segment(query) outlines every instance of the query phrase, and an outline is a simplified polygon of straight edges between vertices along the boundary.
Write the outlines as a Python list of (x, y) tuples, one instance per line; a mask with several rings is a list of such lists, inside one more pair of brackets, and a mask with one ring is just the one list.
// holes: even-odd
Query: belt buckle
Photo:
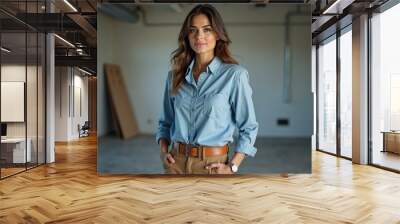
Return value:
[(191, 144), (185, 144), (185, 157), (188, 157), (189, 155), (189, 148), (191, 151)]
[[(192, 148), (196, 148), (199, 149), (199, 146), (197, 145), (190, 144), (186, 144), (185, 147), (185, 156), (187, 157), (192, 154), (191, 153)], [(199, 154), (198, 150), (197, 153)]]

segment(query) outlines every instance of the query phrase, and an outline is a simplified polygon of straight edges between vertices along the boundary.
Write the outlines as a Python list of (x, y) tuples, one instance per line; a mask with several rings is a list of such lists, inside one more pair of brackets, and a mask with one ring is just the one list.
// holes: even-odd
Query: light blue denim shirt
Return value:
[(243, 67), (239, 65), (223, 63), (218, 57), (215, 57), (207, 67), (206, 71), (200, 74), (197, 83), (192, 75), (193, 60), (187, 70), (183, 84), (175, 95), (171, 95), (172, 83), (172, 73), (169, 72), (165, 85), (162, 109), (156, 139), (158, 144), (160, 138), (164, 138), (171, 142), (181, 142), (189, 144), (212, 146), (222, 146), (233, 141), (233, 135), (236, 127), (239, 132), (237, 147), (234, 151), (244, 153), (250, 156), (254, 156), (257, 150), (254, 146), (258, 130), (258, 125), (255, 114), (252, 98), (252, 90), (249, 82), (248, 71)]

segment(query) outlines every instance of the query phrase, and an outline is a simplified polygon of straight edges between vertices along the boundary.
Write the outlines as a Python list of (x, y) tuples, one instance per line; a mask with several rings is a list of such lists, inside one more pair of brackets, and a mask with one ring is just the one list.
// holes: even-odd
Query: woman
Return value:
[[(236, 172), (246, 155), (254, 156), (257, 150), (254, 145), (258, 129), (252, 99), (252, 90), (249, 84), (247, 70), (238, 64), (232, 57), (228, 47), (231, 42), (227, 34), (221, 17), (213, 6), (206, 4), (197, 6), (190, 11), (183, 24), (178, 38), (179, 46), (174, 52), (171, 60), (172, 68), (167, 77), (164, 93), (163, 109), (160, 118), (156, 140), (160, 146), (160, 156), (167, 174), (232, 174)], [(237, 126), (239, 130), (239, 136), (234, 155), (229, 161), (228, 154), (228, 143), (233, 141), (233, 134)], [(171, 144), (171, 151), (168, 150)]]

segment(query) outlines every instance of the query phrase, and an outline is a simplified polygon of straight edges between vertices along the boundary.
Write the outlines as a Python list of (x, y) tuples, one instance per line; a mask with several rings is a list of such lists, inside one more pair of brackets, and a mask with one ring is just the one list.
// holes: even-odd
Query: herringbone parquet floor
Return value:
[(232, 177), (174, 177), (152, 176), (98, 176), (96, 172), (96, 141), (93, 136), (80, 141), (56, 145), (56, 163), (40, 167), (4, 180), (0, 181), (0, 223), (158, 223), (336, 223), (368, 223), (375, 224), (400, 223), (400, 175), (368, 166), (351, 165), (351, 162), (318, 152), (313, 152), (313, 175), (291, 175), (287, 178), (276, 175), (247, 175)]

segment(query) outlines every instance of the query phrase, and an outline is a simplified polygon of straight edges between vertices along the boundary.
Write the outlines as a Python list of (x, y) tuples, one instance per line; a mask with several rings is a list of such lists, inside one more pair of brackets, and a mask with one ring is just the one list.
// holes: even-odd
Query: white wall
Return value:
[[(22, 122), (7, 122), (7, 137), (13, 138), (15, 137), (19, 138), (27, 136), (31, 145), (30, 144), (32, 161), (36, 161), (36, 157), (39, 159), (38, 163), (43, 163), (45, 158), (44, 154), (45, 146), (45, 131), (44, 102), (45, 98), (44, 81), (44, 74), (41, 66), (36, 66), (14, 63), (6, 63), (1, 66), (1, 82), (24, 82), (26, 86), (26, 98), (24, 100), (23, 105), (19, 112), (25, 114), (26, 111), (26, 119), (24, 118)], [(13, 113), (13, 108), (9, 107), (1, 107), (1, 110)], [(7, 95), (2, 95), (2, 98), (7, 98)], [(22, 90), (21, 94), (25, 94)], [(51, 157), (48, 157), (50, 162)]]
[[(9, 64), (7, 65), (2, 65), (1, 68), (1, 81), (12, 81), (25, 82), (26, 84), (26, 71), (28, 71), (28, 74), (32, 74), (33, 68), (32, 66), (28, 66), (16, 64)], [(25, 132), (26, 122), (7, 122), (7, 136), (10, 137), (25, 137)], [(1, 108), (1, 110), (7, 110), (7, 108)]]
[(56, 67), (55, 70), (55, 141), (68, 141), (68, 109), (69, 105), (68, 100), (68, 90), (69, 80), (68, 71), (68, 67)]
[[(26, 75), (28, 78), (28, 83), (30, 88), (27, 88), (27, 104), (28, 108), (26, 108), (27, 112), (27, 122), (7, 122), (7, 133), (8, 137), (24, 137), (26, 132), (25, 127), (27, 124), (28, 128), (28, 137), (31, 137), (31, 135), (37, 135), (36, 131), (37, 121), (36, 106), (37, 108), (36, 87), (36, 66), (28, 66), (17, 64), (6, 64), (1, 66), (1, 82), (24, 82), (26, 85)], [(11, 108), (1, 108), (1, 110), (8, 110)], [(1, 98), (6, 97), (5, 95)], [(28, 107), (31, 106), (31, 108)], [(24, 108), (21, 109), (24, 110)]]
[[(55, 88), (55, 137), (55, 141), (68, 141), (79, 137), (77, 128), (78, 124), (83, 125), (88, 119), (88, 80), (87, 76), (83, 76), (84, 74), (75, 68), (69, 67), (56, 67), (55, 71), (56, 75)], [(79, 105), (78, 89), (81, 90), (80, 104), (82, 108), (82, 114), (79, 112), (79, 108), (75, 105)]]
[[(311, 64), (312, 80), (312, 84), (313, 102), (313, 111), (314, 115), (315, 115), (317, 111), (316, 105), (316, 99), (317, 101), (316, 94), (317, 91), (316, 86), (316, 74), (317, 76), (316, 67), (316, 46), (312, 46), (312, 57)], [(315, 150), (316, 150), (316, 129), (317, 125), (316, 120), (316, 116), (313, 116), (313, 125), (312, 144), (312, 149)]]
[[(311, 36), (309, 16), (297, 16), (291, 20), (297, 23), (290, 28), (290, 40), (292, 44), (292, 100), (290, 104), (283, 103), (283, 75), (284, 23), (286, 12), (296, 10), (293, 6), (288, 7), (254, 8), (254, 6), (246, 5), (230, 7), (223, 5), (217, 5), (224, 20), (229, 34), (233, 42), (231, 50), (234, 55), (249, 71), (257, 119), (260, 125), (259, 136), (277, 136), (310, 137), (312, 133), (312, 117), (313, 109), (311, 89)], [(104, 32), (99, 34), (99, 38), (108, 38), (101, 36), (108, 32), (114, 34), (105, 45), (98, 45), (100, 55), (107, 50), (108, 54), (102, 57), (110, 56), (109, 49), (113, 50), (112, 59), (120, 65), (132, 104), (142, 133), (155, 133), (158, 117), (161, 110), (161, 101), (164, 83), (169, 67), (170, 54), (177, 46), (177, 39), (182, 21), (193, 5), (182, 8), (185, 12), (178, 14), (166, 6), (158, 7), (146, 7), (148, 23), (153, 25), (145, 25), (141, 23), (134, 24), (111, 19), (106, 16), (99, 16), (98, 28)], [(290, 127), (277, 127), (276, 118), (290, 118)], [(99, 105), (104, 101), (104, 92), (99, 81)], [(98, 119), (100, 129), (104, 129), (105, 115), (101, 114)], [(98, 60), (101, 67), (102, 61)]]
[[(81, 127), (85, 122), (86, 121), (88, 121), (88, 105), (89, 107), (88, 98), (88, 76), (83, 76), (84, 74), (79, 71), (75, 69), (74, 74), (74, 83), (73, 81), (74, 89), (75, 93), (74, 91), (75, 96), (71, 96), (74, 98), (74, 107), (71, 109), (76, 112), (72, 114), (71, 126), (72, 128), (70, 134), (73, 138), (78, 138), (79, 136), (78, 127), (77, 129), (78, 123)], [(79, 90), (80, 92), (79, 94), (78, 92)], [(79, 96), (80, 93), (80, 97)]]

